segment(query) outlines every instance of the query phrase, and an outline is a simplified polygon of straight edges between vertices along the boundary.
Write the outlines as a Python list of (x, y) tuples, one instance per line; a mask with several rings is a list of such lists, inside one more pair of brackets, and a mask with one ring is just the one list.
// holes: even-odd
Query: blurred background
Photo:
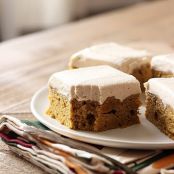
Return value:
[(94, 15), (105, 12), (110, 10), (123, 8), (138, 3), (140, 3), (144, 0), (0, 0), (0, 41), (2, 41), (17, 37), (23, 35), (50, 28), (57, 26), (77, 20)]

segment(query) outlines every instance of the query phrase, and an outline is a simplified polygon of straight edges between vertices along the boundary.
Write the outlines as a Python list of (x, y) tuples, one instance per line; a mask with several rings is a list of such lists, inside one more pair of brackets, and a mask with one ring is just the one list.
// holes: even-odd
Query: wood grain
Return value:
[[(35, 119), (31, 113), (29, 105), (31, 98), (35, 91), (47, 83), (48, 78), (53, 72), (62, 70), (66, 68), (68, 60), (71, 54), (80, 49), (88, 46), (92, 44), (107, 41), (114, 41), (127, 44), (137, 48), (146, 48), (154, 53), (164, 53), (173, 52), (174, 46), (174, 42), (173, 38), (174, 34), (174, 0), (163, 0), (143, 3), (116, 11), (101, 15), (66, 25), (61, 27), (8, 41), (0, 44), (0, 115), (4, 114), (8, 114), (21, 119)], [(0, 173), (14, 174), (21, 173), (43, 173), (42, 171), (30, 164), (16, 157), (14, 154), (10, 153), (9, 149), (1, 141), (0, 146)]]

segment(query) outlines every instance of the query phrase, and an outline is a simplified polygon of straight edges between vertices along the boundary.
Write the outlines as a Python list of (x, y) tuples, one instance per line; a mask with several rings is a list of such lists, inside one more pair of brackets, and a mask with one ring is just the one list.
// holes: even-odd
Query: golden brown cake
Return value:
[(139, 82), (132, 76), (124, 73), (113, 68), (109, 66), (95, 66), (97, 67), (92, 67), (76, 69), (72, 70), (67, 70), (53, 74), (50, 78), (49, 83), (49, 97), (50, 105), (47, 114), (54, 118), (64, 125), (72, 129), (94, 131), (101, 131), (110, 129), (115, 128), (122, 128), (130, 126), (139, 123), (138, 112), (138, 108), (140, 104), (139, 96), (141, 92)]
[(154, 78), (152, 79), (151, 79), (145, 84), (146, 88), (146, 118), (164, 133), (171, 138), (174, 139), (174, 78)]
[(150, 79), (152, 75), (150, 66), (151, 56), (147, 51), (143, 50), (138, 50), (124, 46), (114, 43), (103, 43), (105, 44), (101, 44), (89, 47), (78, 52), (71, 56), (69, 64), (70, 69), (71, 68), (76, 68), (93, 66), (100, 65), (109, 65), (119, 70), (132, 75), (136, 77), (140, 82), (142, 90), (143, 89), (144, 89), (143, 83)]
[(174, 77), (174, 54), (167, 54), (169, 55), (165, 55), (155, 56), (153, 57), (151, 62), (152, 74), (153, 77), (162, 77), (166, 78), (170, 77)]

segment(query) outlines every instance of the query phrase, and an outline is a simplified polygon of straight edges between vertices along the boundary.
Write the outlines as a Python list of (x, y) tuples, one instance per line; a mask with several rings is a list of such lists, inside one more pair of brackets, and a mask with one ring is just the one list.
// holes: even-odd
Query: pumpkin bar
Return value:
[(49, 98), (50, 104), (46, 114), (57, 120), (62, 124), (72, 129), (80, 130), (95, 131), (101, 131), (116, 128), (123, 128), (139, 123), (138, 112), (138, 108), (140, 105), (140, 99), (139, 97), (141, 92), (140, 85), (137, 79), (131, 75), (124, 73), (109, 66), (105, 65), (106, 66), (96, 66), (69, 70), (65, 70), (61, 72), (54, 73), (49, 80)]
[(146, 118), (164, 133), (171, 138), (174, 139), (174, 78), (154, 78), (152, 79), (151, 79), (145, 84), (146, 88)]
[(119, 70), (132, 75), (136, 77), (140, 82), (142, 89), (144, 89), (144, 87), (143, 83), (150, 79), (152, 75), (151, 70), (150, 64), (151, 60), (151, 55), (145, 50), (139, 50), (128, 47), (114, 43), (102, 43), (104, 44), (95, 45), (80, 51), (71, 56), (69, 64), (70, 69), (71, 68), (76, 68), (93, 66), (100, 65), (109, 65)]
[(151, 64), (153, 77), (174, 77), (174, 54), (166, 54), (168, 55), (164, 55), (154, 56), (152, 59), (152, 60)]

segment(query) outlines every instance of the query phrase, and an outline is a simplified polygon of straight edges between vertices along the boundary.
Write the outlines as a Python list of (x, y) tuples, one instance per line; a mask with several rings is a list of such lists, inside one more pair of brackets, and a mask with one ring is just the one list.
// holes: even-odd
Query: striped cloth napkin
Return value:
[(137, 173), (144, 174), (159, 174), (157, 173), (166, 174), (174, 174), (174, 170), (171, 169), (174, 168), (174, 151), (170, 150), (162, 151), (163, 150), (150, 151), (130, 150), (110, 148), (101, 146), (94, 146), (70, 139), (53, 132), (39, 122), (37, 121), (21, 121), (13, 117), (9, 116), (2, 116), (0, 119), (0, 137), (9, 147), (15, 153), (43, 169), (45, 171), (51, 174), (133, 174)]

